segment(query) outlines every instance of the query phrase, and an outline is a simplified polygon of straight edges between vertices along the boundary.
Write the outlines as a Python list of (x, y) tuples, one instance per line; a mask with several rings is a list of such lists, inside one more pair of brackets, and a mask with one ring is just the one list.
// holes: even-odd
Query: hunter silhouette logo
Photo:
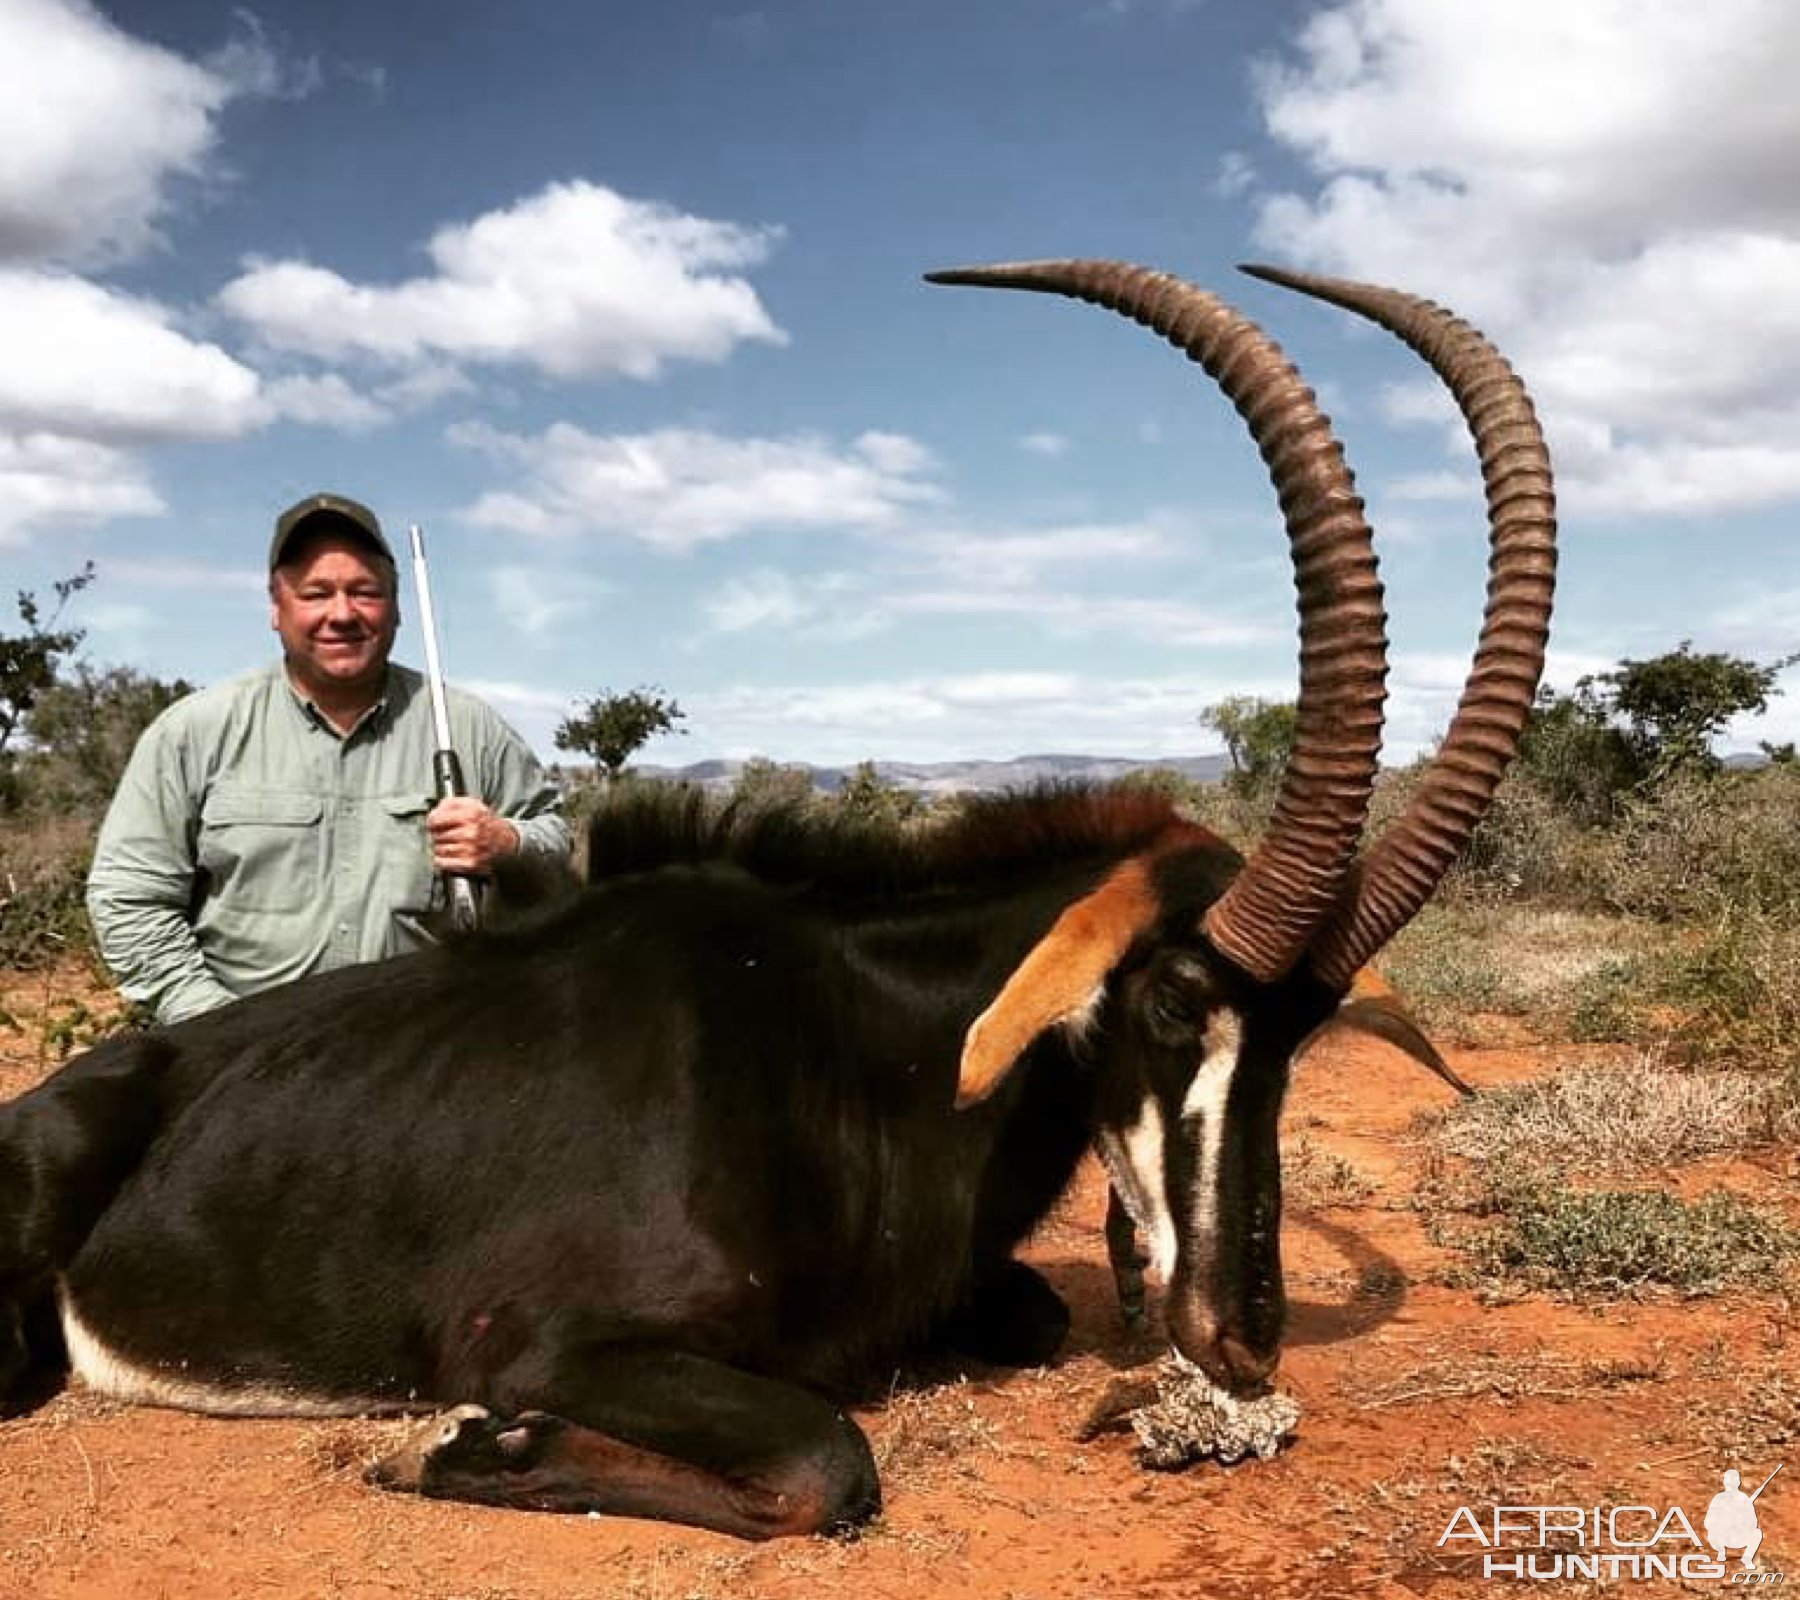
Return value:
[(1705, 1516), (1704, 1527), (1707, 1539), (1721, 1561), (1726, 1561), (1729, 1549), (1741, 1549), (1741, 1567), (1748, 1569), (1754, 1565), (1756, 1552), (1763, 1540), (1754, 1503), (1781, 1469), (1784, 1463), (1777, 1465), (1754, 1493), (1746, 1495), (1740, 1490), (1740, 1474), (1734, 1469), (1723, 1473), (1723, 1490), (1712, 1498)]

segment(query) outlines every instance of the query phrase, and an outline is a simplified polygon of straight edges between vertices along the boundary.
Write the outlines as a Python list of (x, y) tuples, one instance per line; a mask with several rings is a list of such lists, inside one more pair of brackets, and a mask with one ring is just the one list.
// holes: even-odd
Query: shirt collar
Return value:
[(277, 663), (276, 669), (291, 701), (310, 725), (343, 742), (347, 742), (365, 729), (377, 725), (379, 721), (388, 717), (397, 682), (393, 664), (388, 664), (382, 695), (366, 709), (348, 731), (342, 731), (323, 713), (314, 700), (300, 691), (286, 671), (285, 663)]

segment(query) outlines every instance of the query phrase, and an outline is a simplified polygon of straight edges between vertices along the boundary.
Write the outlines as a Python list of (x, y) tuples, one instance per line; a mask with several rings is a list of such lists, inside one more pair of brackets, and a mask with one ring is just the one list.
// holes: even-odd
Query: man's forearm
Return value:
[(153, 1005), (159, 1023), (176, 1022), (226, 1004), (237, 997), (209, 972), (192, 927), (181, 912), (163, 904), (134, 899), (91, 884), (88, 899), (89, 912), (102, 955), (127, 999)]
[(566, 819), (559, 812), (548, 811), (532, 816), (506, 815), (506, 819), (518, 832), (520, 853), (567, 856), (571, 848), (571, 832)]

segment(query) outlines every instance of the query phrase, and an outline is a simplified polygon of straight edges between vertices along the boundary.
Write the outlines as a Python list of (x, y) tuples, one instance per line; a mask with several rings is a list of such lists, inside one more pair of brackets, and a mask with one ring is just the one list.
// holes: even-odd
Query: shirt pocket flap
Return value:
[(426, 796), (390, 795), (380, 797), (377, 803), (395, 821), (420, 821), (436, 804), (435, 800)]
[(227, 826), (247, 824), (267, 826), (308, 826), (317, 824), (323, 816), (323, 802), (320, 797), (299, 792), (233, 790), (221, 789), (208, 796), (203, 806), (202, 821), (209, 826)]

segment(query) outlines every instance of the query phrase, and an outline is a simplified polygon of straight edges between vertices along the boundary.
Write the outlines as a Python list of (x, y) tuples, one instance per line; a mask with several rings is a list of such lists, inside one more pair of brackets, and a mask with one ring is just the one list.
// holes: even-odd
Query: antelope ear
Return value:
[(1067, 907), (1041, 941), (1025, 957), (994, 1000), (969, 1028), (963, 1045), (955, 1105), (962, 1110), (993, 1093), (1030, 1044), (1050, 1026), (1075, 1020), (1098, 1003), (1107, 977), (1138, 936), (1153, 925), (1160, 909), (1146, 859), (1135, 856), (1121, 865), (1094, 891)]
[(1339, 1008), (1324, 1026), (1341, 1025), (1389, 1043), (1425, 1067), (1460, 1094), (1471, 1098), (1475, 1092), (1448, 1064), (1407, 1010), (1398, 996), (1371, 965), (1360, 968)]

